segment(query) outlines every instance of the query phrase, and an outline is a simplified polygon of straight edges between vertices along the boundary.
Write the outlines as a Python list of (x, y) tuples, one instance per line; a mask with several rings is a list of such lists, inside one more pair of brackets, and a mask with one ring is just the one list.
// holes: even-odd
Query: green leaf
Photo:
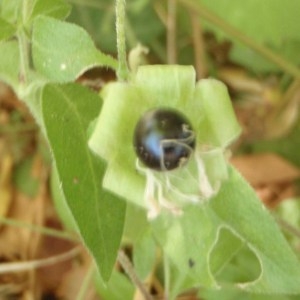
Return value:
[(101, 299), (106, 300), (125, 300), (134, 299), (134, 296), (135, 288), (128, 278), (128, 277), (121, 273), (115, 270), (114, 270), (111, 277), (110, 281), (107, 283), (103, 283), (103, 281), (98, 277), (100, 276), (96, 277), (96, 285), (95, 285)]
[[(231, 0), (217, 0), (213, 1), (207, 0), (201, 0), (201, 3), (206, 6), (215, 13), (230, 24), (258, 42), (263, 42), (279, 46), (283, 40), (292, 39), (300, 39), (300, 35), (298, 23), (299, 19), (300, 2), (296, 0), (292, 0), (285, 2), (278, 0), (253, 0), (249, 1)], [(222, 28), (217, 28), (214, 26), (209, 26), (217, 32), (219, 36), (225, 36), (222, 32)]]
[[(230, 58), (234, 61), (242, 65), (248, 69), (246, 70), (250, 70), (257, 73), (270, 72), (278, 72), (280, 69), (277, 65), (269, 61), (265, 58), (255, 51), (244, 45), (238, 44), (240, 43), (235, 43), (234, 46), (230, 52)], [(272, 49), (274, 50), (273, 46)]]
[(42, 109), (46, 133), (49, 142), (52, 150), (63, 192), (68, 206), (74, 218), (84, 242), (92, 254), (103, 278), (107, 280), (110, 276), (114, 264), (122, 233), (125, 213), (125, 203), (102, 189), (102, 180), (105, 168), (105, 164), (91, 153), (87, 145), (87, 131), (90, 121), (96, 117), (101, 107), (100, 97), (83, 87), (75, 84), (57, 85), (48, 84), (44, 89), (42, 97)]
[(10, 37), (14, 34), (16, 30), (14, 26), (13, 26), (9, 23), (3, 19), (1, 17), (0, 19), (0, 41), (3, 40), (4, 40)]
[(16, 23), (18, 18), (19, 13), (20, 13), (23, 2), (24, 1), (14, 0), (1, 0), (0, 3), (0, 13), (1, 17), (7, 21), (12, 24)]
[(65, 19), (69, 14), (71, 10), (71, 6), (63, 0), (37, 0), (33, 8), (31, 16), (31, 20), (32, 20), (39, 15), (47, 15), (47, 16), (59, 19)]
[(18, 43), (15, 41), (8, 41), (10, 42), (0, 43), (0, 78), (5, 82), (10, 85), (16, 90), (19, 83), (19, 73), (20, 63), (19, 50)]
[[(260, 264), (261, 272), (257, 278), (250, 282), (236, 283), (237, 287), (245, 291), (261, 293), (274, 293), (291, 294), (300, 293), (300, 264), (269, 213), (257, 197), (255, 193), (240, 175), (231, 167), (229, 179), (224, 182), (218, 194), (207, 203), (186, 207), (183, 216), (175, 218), (166, 214), (162, 215), (152, 223), (155, 235), (165, 252), (181, 271), (192, 278), (196, 284), (207, 287), (216, 287), (217, 283), (214, 274), (223, 267), (230, 257), (229, 249), (234, 254), (240, 249), (241, 241), (254, 253)], [(222, 228), (228, 230), (237, 238), (235, 243), (233, 238), (217, 243), (220, 237), (219, 233)], [(225, 251), (224, 260), (214, 257), (217, 252)], [(221, 244), (222, 250), (218, 248)]]
[(73, 81), (82, 73), (90, 68), (97, 66), (106, 66), (115, 69), (118, 63), (111, 57), (97, 50), (93, 42), (87, 33), (83, 29), (76, 25), (44, 16), (40, 16), (36, 18), (33, 26), (32, 45), (33, 59), (36, 69), (44, 75), (50, 80), (57, 82), (62, 82)]
[(77, 230), (77, 226), (75, 222), (74, 218), (69, 208), (63, 193), (60, 182), (58, 173), (55, 164), (52, 165), (52, 166), (50, 182), (51, 194), (55, 207), (57, 213), (65, 228), (71, 231), (75, 231)]

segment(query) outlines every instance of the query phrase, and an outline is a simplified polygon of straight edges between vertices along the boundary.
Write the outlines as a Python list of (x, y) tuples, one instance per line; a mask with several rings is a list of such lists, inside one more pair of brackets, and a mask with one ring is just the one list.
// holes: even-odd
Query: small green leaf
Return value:
[(49, 84), (44, 89), (42, 97), (42, 109), (46, 133), (52, 150), (63, 192), (68, 206), (74, 218), (84, 242), (92, 254), (103, 278), (107, 280), (110, 276), (114, 264), (122, 233), (125, 213), (125, 203), (102, 189), (102, 181), (106, 164), (91, 153), (87, 145), (87, 131), (90, 121), (96, 117), (101, 107), (101, 102), (99, 97), (87, 89), (76, 84), (54, 85)]
[(63, 0), (37, 0), (33, 8), (31, 16), (31, 19), (33, 19), (39, 15), (46, 15), (53, 18), (62, 19), (66, 18), (69, 14), (71, 10), (71, 6)]
[(14, 26), (13, 26), (9, 23), (3, 19), (1, 17), (0, 19), (0, 41), (3, 40), (4, 40), (10, 37), (14, 34), (16, 30)]
[(87, 33), (79, 26), (44, 16), (38, 16), (35, 21), (33, 27), (32, 45), (33, 59), (36, 69), (46, 76), (50, 80), (57, 82), (63, 82), (72, 81), (89, 68), (97, 66), (106, 66), (115, 69), (117, 66), (117, 62), (111, 57), (97, 50), (93, 42)]

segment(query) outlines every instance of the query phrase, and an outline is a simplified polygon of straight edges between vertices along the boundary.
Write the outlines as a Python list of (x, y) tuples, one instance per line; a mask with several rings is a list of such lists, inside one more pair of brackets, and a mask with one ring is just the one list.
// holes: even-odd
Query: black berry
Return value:
[(188, 159), (195, 147), (195, 137), (191, 125), (185, 116), (176, 110), (167, 108), (161, 108), (148, 111), (140, 118), (135, 128), (133, 142), (136, 154), (146, 167), (159, 171), (171, 170), (183, 165)]

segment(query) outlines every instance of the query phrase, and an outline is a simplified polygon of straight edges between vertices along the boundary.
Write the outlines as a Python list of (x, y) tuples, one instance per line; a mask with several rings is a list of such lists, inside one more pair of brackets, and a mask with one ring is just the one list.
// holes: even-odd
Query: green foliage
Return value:
[(13, 35), (14, 34), (15, 30), (14, 26), (13, 26), (9, 23), (3, 19), (0, 19), (0, 41), (5, 39)]
[(30, 17), (33, 21), (38, 15), (44, 15), (55, 18), (59, 19), (63, 19), (67, 17), (69, 15), (71, 8), (72, 7), (63, 0), (37, 0), (32, 10), (32, 12)]
[(36, 19), (34, 23), (33, 30), (32, 44), (34, 65), (39, 72), (44, 75), (50, 80), (60, 82), (65, 82), (74, 80), (85, 71), (96, 66), (107, 66), (113, 68), (117, 67), (114, 59), (104, 54), (97, 50), (88, 34), (81, 28), (73, 24), (60, 21), (48, 17), (42, 16)]
[(96, 116), (101, 107), (99, 96), (76, 84), (58, 85), (49, 84), (44, 89), (42, 97), (42, 108), (46, 134), (52, 150), (65, 198), (80, 232), (87, 246), (92, 253), (102, 276), (107, 280), (113, 267), (123, 228), (125, 203), (121, 201), (111, 194), (103, 190), (101, 184), (105, 167), (104, 163), (90, 152), (87, 145), (87, 131), (89, 124)]
[[(300, 2), (296, 0), (285, 2), (278, 0), (268, 0), (264, 1), (256, 0), (247, 1), (231, 0), (216, 1), (202, 0), (200, 1), (213, 12), (247, 36), (258, 43), (273, 47), (272, 48), (275, 52), (280, 54), (292, 63), (300, 64), (299, 55), (290, 55), (291, 48), (299, 54), (299, 49), (300, 34), (298, 27), (298, 13), (300, 10)], [(249, 69), (257, 72), (261, 72), (279, 70), (279, 68), (265, 59), (261, 57), (254, 51), (239, 43), (232, 39), (234, 46), (230, 57), (235, 61), (245, 66)], [(220, 38), (229, 38), (224, 32), (222, 28), (206, 23), (207, 27), (215, 33)]]
[[(299, 293), (300, 274), (298, 261), (267, 211), (256, 197), (253, 191), (235, 170), (231, 170), (229, 180), (224, 183), (219, 193), (206, 205), (195, 207), (188, 207), (183, 216), (177, 219), (164, 215), (154, 222), (154, 234), (162, 246), (165, 252), (181, 271), (191, 278), (195, 284), (200, 281), (207, 287), (216, 287), (217, 283), (213, 275), (212, 270), (216, 273), (222, 268), (224, 263), (241, 248), (241, 240), (255, 254), (260, 266), (260, 271), (252, 281), (242, 283), (236, 282), (237, 286), (247, 291), (263, 293)], [(236, 238), (227, 236), (226, 240), (222, 239), (221, 245), (218, 244), (219, 234), (222, 229), (229, 230)]]
[(100, 294), (102, 299), (109, 300), (116, 300), (133, 299), (134, 297), (134, 287), (130, 282), (128, 278), (123, 274), (114, 270), (108, 283), (104, 283), (101, 278), (97, 276), (95, 281), (96, 283), (96, 288), (99, 293)]
[[(102, 49), (110, 53), (116, 53), (115, 12), (114, 1), (108, 0), (103, 0), (100, 2), (96, 2), (93, 0), (87, 0), (79, 4), (75, 5), (69, 20), (83, 26), (94, 38), (97, 45)], [(131, 0), (127, 2), (126, 17), (127, 19), (126, 32), (129, 49), (135, 47), (138, 42), (140, 42), (151, 48), (155, 51), (155, 45), (164, 33), (165, 29), (161, 21), (157, 15), (150, 0)]]
[[(238, 0), (219, 0), (212, 2), (208, 0), (201, 0), (205, 5), (229, 23), (237, 28), (250, 37), (260, 42), (268, 43), (277, 46), (281, 44), (283, 40), (294, 39), (300, 39), (300, 34), (298, 26), (298, 13), (300, 9), (300, 3), (296, 0), (291, 0), (285, 3), (280, 0), (267, 0), (263, 1), (257, 0), (246, 1), (242, 2)], [(214, 28), (218, 34), (222, 35), (221, 29), (214, 27)]]
[[(89, 8), (77, 6), (69, 20), (79, 23), (86, 18), (92, 23), (86, 29), (95, 35), (92, 39), (82, 27), (65, 21), (70, 12), (70, 6), (65, 0), (0, 0), (0, 79), (10, 85), (28, 106), (39, 124), (53, 155), (52, 189), (57, 207), (68, 228), (77, 232), (92, 255), (98, 268), (96, 286), (103, 299), (133, 299), (134, 288), (125, 275), (113, 270), (121, 240), (132, 248), (136, 272), (143, 281), (155, 271), (161, 276), (169, 299), (175, 299), (180, 292), (200, 285), (205, 299), (262, 299), (256, 293), (300, 294), (300, 269), (299, 262), (272, 218), (254, 192), (233, 167), (229, 166), (225, 154), (228, 146), (240, 134), (240, 127), (235, 117), (227, 90), (223, 83), (213, 79), (196, 81), (193, 66), (143, 66), (130, 75), (128, 82), (111, 83), (103, 89), (101, 97), (79, 84), (71, 83), (87, 70), (95, 66), (108, 67), (116, 71), (119, 62), (96, 48), (94, 40), (106, 50), (115, 52), (114, 4), (111, 0), (83, 2)], [(197, 139), (197, 147), (186, 167), (175, 171), (170, 176), (164, 173), (154, 174), (157, 185), (153, 197), (161, 192), (170, 200), (167, 205), (163, 200), (154, 220), (147, 219), (148, 204), (144, 200), (150, 179), (136, 171), (136, 159), (132, 144), (133, 128), (140, 117), (147, 109), (162, 106), (171, 107), (181, 111), (190, 119)], [(284, 3), (280, 0), (252, 1), (210, 1), (202, 0), (203, 4), (258, 43), (269, 44), (293, 62), (299, 46), (298, 13), (300, 3), (294, 0)], [(138, 40), (149, 46), (160, 59), (166, 54), (160, 39), (164, 36), (164, 27), (157, 14), (163, 6), (154, 7), (149, 0), (128, 1), (127, 39), (132, 47)], [(299, 165), (299, 155), (293, 150), (299, 148), (299, 128), (295, 128), (288, 145), (281, 140), (254, 145), (255, 150), (275, 149)], [(233, 58), (252, 69), (261, 71), (274, 70), (278, 68), (257, 59), (258, 54), (248, 49), (242, 49), (233, 38), (234, 47), (231, 53)], [(210, 25), (209, 29), (222, 38), (221, 29)], [(23, 180), (26, 173), (26, 167), (17, 174)], [(197, 201), (192, 202), (185, 196), (196, 195)], [(292, 299), (292, 297), (278, 295), (278, 299)], [(288, 236), (290, 242), (296, 246), (295, 240)], [(214, 289), (221, 287), (222, 296)], [(293, 223), (298, 226), (298, 214)], [(291, 211), (285, 208), (281, 214)], [(186, 27), (182, 32), (190, 32)]]

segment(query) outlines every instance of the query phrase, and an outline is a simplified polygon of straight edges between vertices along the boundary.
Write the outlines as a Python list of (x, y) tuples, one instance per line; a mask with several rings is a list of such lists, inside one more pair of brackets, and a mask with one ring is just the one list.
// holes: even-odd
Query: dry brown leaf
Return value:
[(269, 184), (277, 184), (286, 182), (290, 182), (300, 177), (300, 170), (286, 160), (275, 154), (271, 153), (267, 153), (263, 154), (244, 155), (231, 158), (231, 162), (247, 180), (251, 185), (255, 186)]
[(253, 187), (260, 198), (268, 207), (274, 207), (281, 201), (293, 197), (295, 194), (295, 190), (294, 181), (300, 177), (300, 170), (284, 159), (277, 155), (270, 153), (262, 154), (245, 155), (232, 158), (231, 162), (241, 173)]

